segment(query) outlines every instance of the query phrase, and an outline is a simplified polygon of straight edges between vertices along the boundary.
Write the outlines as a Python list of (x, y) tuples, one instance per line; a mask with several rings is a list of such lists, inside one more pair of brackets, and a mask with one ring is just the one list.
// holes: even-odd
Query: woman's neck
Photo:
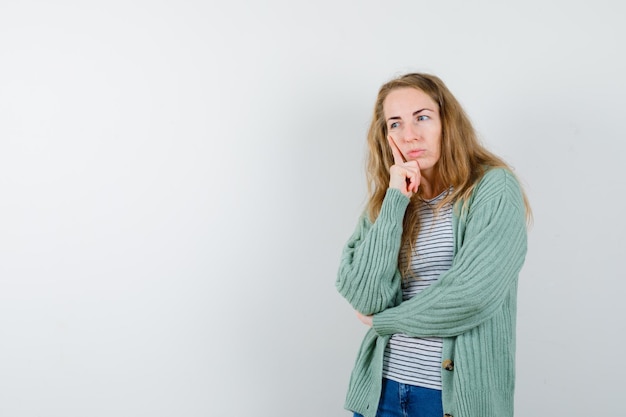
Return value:
[(420, 187), (422, 191), (421, 195), (425, 199), (431, 199), (437, 196), (443, 192), (445, 188), (440, 182), (435, 175), (422, 173), (420, 181)]

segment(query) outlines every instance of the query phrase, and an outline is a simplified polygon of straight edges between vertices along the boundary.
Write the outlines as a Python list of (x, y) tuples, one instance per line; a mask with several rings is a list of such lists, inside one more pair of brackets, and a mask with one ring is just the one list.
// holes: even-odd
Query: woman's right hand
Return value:
[(418, 162), (414, 160), (406, 162), (402, 154), (391, 136), (388, 137), (388, 142), (392, 152), (395, 164), (390, 167), (390, 176), (389, 187), (399, 189), (403, 194), (409, 198), (418, 191), (421, 178), (420, 170)]

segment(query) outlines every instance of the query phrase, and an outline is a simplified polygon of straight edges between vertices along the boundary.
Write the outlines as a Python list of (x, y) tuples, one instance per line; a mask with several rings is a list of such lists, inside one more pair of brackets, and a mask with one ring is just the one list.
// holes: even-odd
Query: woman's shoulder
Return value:
[(517, 184), (517, 180), (510, 168), (504, 167), (486, 167), (484, 174), (480, 181), (482, 183), (504, 183), (508, 181), (512, 181)]
[(508, 189), (519, 191), (521, 188), (518, 180), (513, 172), (509, 168), (501, 167), (487, 167), (482, 177), (477, 184), (477, 188), (485, 190), (490, 189), (495, 189), (499, 190)]
[(473, 202), (497, 199), (498, 200), (504, 199), (517, 205), (523, 206), (523, 193), (519, 182), (516, 176), (510, 169), (503, 167), (489, 167), (477, 184), (472, 196)]

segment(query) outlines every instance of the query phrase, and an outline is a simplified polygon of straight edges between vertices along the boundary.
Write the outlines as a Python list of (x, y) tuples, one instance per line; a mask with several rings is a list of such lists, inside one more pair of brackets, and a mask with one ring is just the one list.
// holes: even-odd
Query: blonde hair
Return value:
[[(388, 132), (383, 109), (383, 103), (390, 92), (400, 88), (413, 88), (423, 91), (438, 105), (442, 128), (441, 139), (441, 156), (435, 167), (435, 176), (434, 183), (452, 189), (437, 206), (436, 211), (447, 203), (466, 202), (480, 179), (489, 168), (496, 167), (510, 168), (503, 160), (482, 146), (468, 117), (460, 104), (440, 79), (434, 75), (419, 73), (410, 73), (389, 81), (380, 88), (376, 101), (372, 119), (367, 138), (368, 147), (367, 178), (369, 197), (367, 205), (367, 213), (372, 222), (378, 217), (389, 183), (389, 170), (394, 162), (392, 153), (387, 141)], [(419, 229), (419, 220), (418, 209), (423, 202), (420, 189), (411, 199), (403, 220), (402, 253), (409, 255), (413, 252)], [(406, 256), (406, 264), (400, 267), (404, 277), (409, 272), (410, 256)], [(524, 195), (528, 221), (531, 215), (528, 199)]]

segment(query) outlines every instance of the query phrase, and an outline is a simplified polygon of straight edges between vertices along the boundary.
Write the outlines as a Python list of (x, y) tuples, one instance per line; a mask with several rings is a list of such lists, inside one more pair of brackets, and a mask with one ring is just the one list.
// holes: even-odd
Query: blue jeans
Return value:
[[(379, 417), (443, 417), (442, 399), (440, 390), (419, 387), (396, 382), (392, 380), (383, 379), (381, 396), (376, 416)], [(353, 417), (364, 417), (355, 412)]]

